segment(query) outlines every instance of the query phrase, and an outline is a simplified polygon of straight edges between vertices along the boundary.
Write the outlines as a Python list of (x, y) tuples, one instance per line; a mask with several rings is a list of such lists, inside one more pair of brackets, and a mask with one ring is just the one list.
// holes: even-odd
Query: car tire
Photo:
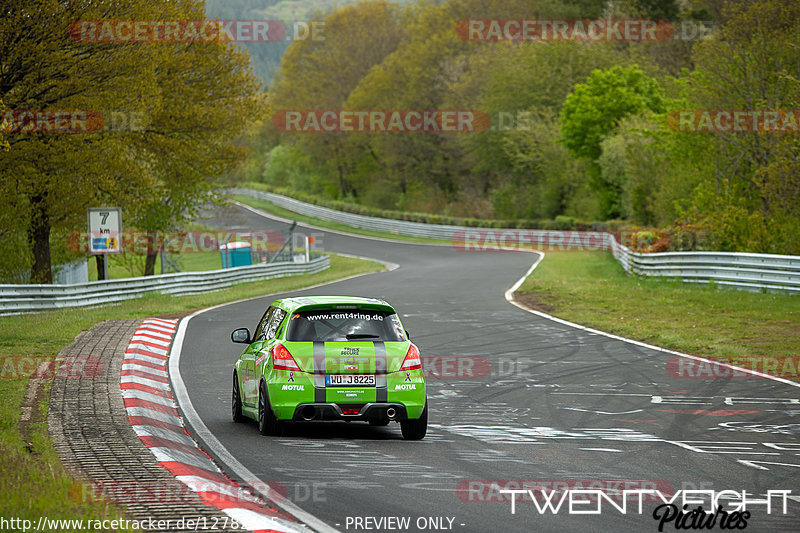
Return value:
[(402, 435), (405, 440), (420, 440), (424, 438), (427, 431), (428, 409), (427, 400), (420, 418), (416, 419), (406, 420), (400, 422)]
[(237, 374), (233, 373), (232, 400), (232, 420), (237, 423), (242, 423), (246, 421), (246, 417), (243, 415), (241, 401), (240, 388)]
[(265, 436), (278, 436), (281, 434), (282, 426), (273, 413), (269, 401), (266, 385), (262, 382), (259, 389), (258, 410), (258, 424), (259, 432)]

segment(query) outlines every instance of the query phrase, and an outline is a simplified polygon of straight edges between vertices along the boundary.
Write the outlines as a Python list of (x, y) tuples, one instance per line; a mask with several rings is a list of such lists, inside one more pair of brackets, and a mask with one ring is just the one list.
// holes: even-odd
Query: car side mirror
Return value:
[(251, 344), (251, 335), (249, 329), (245, 328), (240, 328), (235, 330), (231, 334), (231, 341), (235, 343), (247, 344)]
[(406, 330), (404, 330), (405, 335), (408, 341), (409, 339), (410, 341), (410, 335), (408, 331)]

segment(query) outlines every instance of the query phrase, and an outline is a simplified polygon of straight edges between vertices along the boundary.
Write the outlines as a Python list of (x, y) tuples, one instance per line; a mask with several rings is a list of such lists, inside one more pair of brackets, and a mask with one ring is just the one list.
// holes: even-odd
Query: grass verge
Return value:
[[(222, 261), (220, 252), (202, 252), (198, 253), (170, 254), (169, 259), (174, 262), (181, 272), (192, 272), (217, 270), (222, 268)], [(127, 254), (109, 255), (109, 279), (120, 279), (136, 277), (141, 277), (144, 270), (145, 258), (144, 254), (125, 253)], [(89, 261), (88, 272), (89, 281), (97, 281), (97, 272), (96, 263), (93, 259)], [(161, 259), (159, 254), (156, 260), (154, 271), (157, 275), (161, 273)], [(168, 272), (172, 272), (171, 268)]]
[(37, 406), (39, 422), (21, 427), (20, 414), (28, 382), (14, 362), (21, 358), (32, 358), (37, 362), (51, 359), (79, 333), (104, 320), (154, 316), (171, 317), (182, 316), (201, 308), (254, 296), (290, 291), (355, 275), (383, 270), (383, 266), (377, 262), (332, 255), (330, 269), (314, 275), (297, 276), (240, 284), (218, 292), (182, 297), (154, 294), (138, 299), (92, 309), (70, 309), (39, 314), (4, 317), (0, 318), (0, 427), (0, 498), (3, 518), (31, 519), (35, 525), (41, 515), (51, 519), (112, 519), (122, 516), (121, 511), (108, 502), (77, 501), (70, 497), (70, 489), (77, 481), (63, 469), (49, 438), (45, 421), (47, 406), (45, 401)]
[(517, 298), (533, 308), (576, 323), (618, 335), (690, 354), (728, 361), (743, 367), (795, 380), (800, 376), (798, 349), (800, 345), (800, 298), (792, 295), (743, 291), (664, 280), (629, 277), (610, 254), (591, 252), (549, 252), (517, 292)]

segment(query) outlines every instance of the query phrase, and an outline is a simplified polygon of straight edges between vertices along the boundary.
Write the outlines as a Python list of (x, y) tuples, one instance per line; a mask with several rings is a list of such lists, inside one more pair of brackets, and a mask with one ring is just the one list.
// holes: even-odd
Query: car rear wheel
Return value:
[(263, 381), (259, 389), (258, 412), (258, 423), (259, 431), (262, 435), (269, 436), (276, 436), (280, 435), (282, 429), (282, 425), (277, 419), (272, 411), (269, 401), (267, 390)]
[(235, 372), (233, 376), (232, 397), (232, 417), (233, 421), (237, 423), (243, 423), (246, 419), (242, 412), (240, 390), (238, 381), (238, 377)]
[(420, 440), (424, 438), (427, 431), (428, 409), (427, 401), (419, 419), (405, 420), (400, 422), (402, 435), (405, 440)]

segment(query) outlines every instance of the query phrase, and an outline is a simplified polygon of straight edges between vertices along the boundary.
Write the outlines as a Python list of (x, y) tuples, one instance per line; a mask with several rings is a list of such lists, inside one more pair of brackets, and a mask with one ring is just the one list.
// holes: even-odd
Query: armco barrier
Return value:
[[(718, 285), (758, 291), (762, 290), (800, 293), (800, 256), (721, 252), (670, 252), (649, 254), (634, 252), (618, 242), (612, 234), (606, 233), (601, 247), (609, 250), (628, 273), (636, 275), (675, 278), (694, 283), (714, 283)], [(377, 230), (395, 234), (446, 240), (452, 240), (456, 233), (467, 231), (526, 231), (530, 230), (471, 228), (460, 226), (428, 224), (366, 216), (343, 212), (303, 202), (281, 195), (244, 188), (232, 188), (228, 192), (267, 201), (296, 213), (359, 228)], [(531, 234), (559, 235), (558, 242), (570, 243), (569, 231), (531, 230)]]
[(724, 252), (669, 252), (648, 254), (632, 252), (623, 246), (617, 245), (621, 250), (614, 254), (617, 259), (629, 273), (643, 276), (677, 278), (685, 282), (700, 283), (714, 283), (718, 285), (758, 291), (762, 290), (786, 292), (800, 294), (800, 257), (779, 255)]
[(318, 273), (330, 267), (330, 258), (326, 255), (314, 258), (308, 263), (283, 263), (261, 264), (215, 271), (179, 273), (148, 277), (113, 280), (67, 285), (0, 285), (0, 315), (97, 305), (116, 302), (140, 297), (146, 293), (157, 292), (176, 295), (194, 294), (217, 290), (239, 283), (302, 274)]
[(328, 221), (338, 222), (352, 227), (382, 231), (397, 234), (446, 240), (450, 240), (455, 232), (466, 229), (460, 226), (428, 224), (366, 216), (347, 213), (299, 201), (285, 196), (242, 188), (231, 188), (229, 192), (267, 201), (296, 213), (313, 217)]

